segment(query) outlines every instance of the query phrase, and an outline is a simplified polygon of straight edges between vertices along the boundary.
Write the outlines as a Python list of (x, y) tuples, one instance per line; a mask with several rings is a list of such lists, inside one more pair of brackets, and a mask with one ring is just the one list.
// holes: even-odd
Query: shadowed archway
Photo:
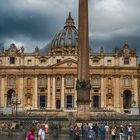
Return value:
[(132, 100), (132, 94), (130, 90), (125, 90), (123, 93), (123, 108), (126, 109), (131, 108)]
[(15, 95), (15, 90), (11, 89), (7, 91), (7, 106), (11, 106), (12, 104), (12, 97), (16, 96)]

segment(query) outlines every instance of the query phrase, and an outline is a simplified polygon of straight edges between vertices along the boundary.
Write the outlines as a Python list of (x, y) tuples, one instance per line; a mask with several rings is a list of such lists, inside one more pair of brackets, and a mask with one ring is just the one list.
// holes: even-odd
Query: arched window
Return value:
[(7, 95), (7, 106), (11, 106), (12, 104), (12, 100), (15, 95), (15, 91), (13, 89), (9, 89), (11, 90), (8, 90)]
[(66, 79), (66, 86), (71, 87), (73, 86), (73, 76), (67, 76)]
[(9, 78), (9, 86), (10, 88), (14, 88), (15, 84), (15, 79), (16, 78), (13, 77)]
[(130, 86), (130, 78), (129, 77), (125, 77), (124, 80), (124, 86)]
[(127, 90), (126, 89), (123, 93), (123, 105), (124, 109), (126, 109), (131, 108), (132, 104), (132, 95), (131, 91)]
[(28, 78), (27, 81), (27, 86), (31, 86), (31, 78)]
[(96, 76), (92, 76), (91, 81), (91, 85), (94, 86), (100, 86), (101, 81), (100, 76), (94, 75)]
[(69, 40), (68, 44), (71, 45), (71, 38), (69, 38)]
[(108, 78), (108, 84), (111, 85), (112, 83), (111, 82), (111, 78)]
[(60, 88), (61, 84), (61, 80), (60, 77), (57, 77), (56, 80), (56, 87), (59, 88)]
[(39, 80), (39, 86), (44, 87), (46, 87), (46, 83), (47, 85), (46, 81), (46, 77), (40, 77)]
[(64, 44), (64, 39), (62, 37), (61, 42), (61, 46), (65, 45)]

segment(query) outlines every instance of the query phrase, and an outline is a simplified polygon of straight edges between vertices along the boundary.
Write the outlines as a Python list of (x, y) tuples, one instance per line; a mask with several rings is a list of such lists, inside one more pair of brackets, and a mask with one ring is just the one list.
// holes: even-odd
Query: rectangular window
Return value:
[(111, 60), (107, 60), (107, 65), (111, 65), (112, 63), (112, 61)]
[(60, 63), (60, 59), (57, 59), (57, 63)]
[(73, 96), (69, 95), (67, 97), (67, 108), (71, 108), (73, 106), (72, 103), (73, 105), (72, 101), (72, 97)]
[(41, 108), (45, 108), (47, 104), (46, 99), (47, 99), (46, 96), (42, 95), (40, 96), (39, 97), (39, 107)]
[(47, 61), (45, 59), (41, 59), (40, 62), (41, 63), (45, 63)]
[(10, 57), (10, 64), (15, 64), (15, 57)]
[(31, 64), (32, 62), (31, 58), (30, 60), (29, 58), (27, 61), (28, 64)]
[(124, 65), (128, 65), (129, 63), (129, 58), (124, 58)]
[(98, 64), (99, 62), (99, 60), (98, 59), (94, 59), (93, 62), (93, 64)]
[(95, 108), (100, 108), (100, 97), (98, 96), (93, 96), (92, 99), (92, 107)]

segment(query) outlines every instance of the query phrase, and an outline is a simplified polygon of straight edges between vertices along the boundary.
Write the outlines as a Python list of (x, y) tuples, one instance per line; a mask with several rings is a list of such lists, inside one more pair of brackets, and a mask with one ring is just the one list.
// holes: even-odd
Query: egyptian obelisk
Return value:
[(77, 118), (80, 119), (89, 119), (90, 117), (90, 88), (89, 71), (89, 39), (88, 22), (88, 0), (79, 0), (79, 20), (78, 33), (79, 31), (78, 38), (78, 78), (76, 87), (77, 89)]

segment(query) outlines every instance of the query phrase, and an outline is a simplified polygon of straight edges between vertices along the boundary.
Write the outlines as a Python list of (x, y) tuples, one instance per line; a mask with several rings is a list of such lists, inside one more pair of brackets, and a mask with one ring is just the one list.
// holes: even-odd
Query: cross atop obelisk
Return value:
[(77, 117), (80, 119), (89, 119), (90, 117), (90, 88), (89, 73), (89, 39), (88, 22), (88, 0), (79, 0), (79, 26), (78, 33), (79, 31), (78, 38), (78, 73), (77, 88)]

